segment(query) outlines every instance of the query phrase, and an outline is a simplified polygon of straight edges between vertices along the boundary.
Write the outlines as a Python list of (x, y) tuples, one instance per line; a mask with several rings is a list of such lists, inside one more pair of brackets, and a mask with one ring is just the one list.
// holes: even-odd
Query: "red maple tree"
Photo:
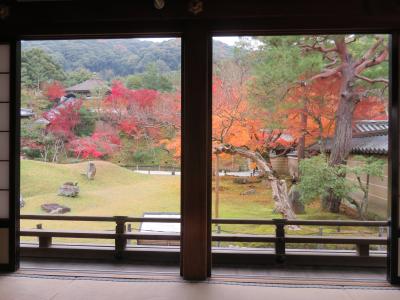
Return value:
[(110, 155), (114, 153), (119, 149), (121, 144), (121, 140), (115, 132), (111, 131), (95, 131), (91, 136), (73, 139), (70, 143), (70, 148), (75, 154), (77, 158), (89, 159), (94, 158), (102, 158)]
[(47, 98), (51, 101), (55, 101), (59, 99), (63, 96), (65, 95), (65, 89), (63, 85), (58, 81), (54, 81), (51, 83), (46, 85), (44, 89), (44, 93)]

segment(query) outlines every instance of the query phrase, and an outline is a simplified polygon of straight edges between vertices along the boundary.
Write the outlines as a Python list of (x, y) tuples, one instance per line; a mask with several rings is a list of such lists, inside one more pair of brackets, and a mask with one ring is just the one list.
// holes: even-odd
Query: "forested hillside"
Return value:
[[(23, 50), (28, 50), (32, 48), (40, 48), (52, 56), (57, 64), (61, 65), (64, 71), (68, 72), (83, 68), (91, 72), (95, 72), (105, 79), (115, 76), (125, 76), (145, 72), (147, 67), (154, 62), (157, 66), (159, 71), (163, 73), (180, 70), (181, 64), (181, 43), (180, 39), (173, 39), (157, 43), (157, 42), (135, 39), (103, 39), (101, 40), (77, 40), (35, 41), (23, 42)], [(219, 60), (225, 58), (230, 58), (233, 54), (233, 48), (219, 41), (214, 41), (215, 59)]]

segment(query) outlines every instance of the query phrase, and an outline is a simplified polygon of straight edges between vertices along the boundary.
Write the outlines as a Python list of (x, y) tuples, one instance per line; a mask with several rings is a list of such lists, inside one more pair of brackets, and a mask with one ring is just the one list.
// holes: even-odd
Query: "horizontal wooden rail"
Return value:
[(103, 216), (105, 217), (99, 216), (83, 216), (49, 215), (21, 215), (19, 219), (30, 220), (44, 220), (67, 221), (78, 221), (101, 222), (115, 222), (119, 219), (123, 219), (125, 223), (130, 222), (136, 223), (143, 222), (149, 222), (170, 223), (179, 223), (181, 218), (161, 218), (133, 217), (119, 216), (109, 217)]
[[(389, 226), (389, 221), (364, 221), (342, 220), (299, 220), (277, 219), (223, 219), (212, 219), (212, 224), (223, 224), (246, 225), (274, 225), (278, 222), (282, 222), (286, 225), (322, 226), (351, 226), (370, 227)], [(87, 216), (53, 215), (21, 215), (19, 219), (42, 220), (88, 221), (111, 222), (115, 222), (117, 218), (124, 218), (126, 222), (149, 222), (172, 223), (179, 223), (181, 218), (164, 218), (160, 217), (154, 218), (118, 216)]]
[(228, 242), (257, 242), (261, 243), (276, 242), (277, 238), (275, 235), (258, 235), (238, 234), (213, 234), (212, 237), (212, 241), (221, 242), (221, 241)]
[(46, 237), (69, 238), (86, 238), (107, 239), (113, 239), (117, 236), (115, 232), (98, 231), (67, 231), (55, 230), (35, 229), (24, 229), (20, 231), (20, 236), (29, 236)]
[[(338, 244), (355, 245), (358, 256), (368, 257), (370, 245), (388, 245), (388, 239), (384, 237), (321, 236), (286, 235), (285, 226), (341, 226), (372, 227), (387, 227), (389, 222), (383, 221), (319, 220), (297, 220), (275, 219), (270, 220), (252, 219), (213, 219), (212, 224), (256, 225), (267, 225), (275, 227), (275, 235), (233, 234), (220, 233), (212, 235), (212, 241), (217, 242), (238, 242), (261, 243), (274, 243), (275, 247), (275, 251), (276, 261), (281, 262), (285, 261), (286, 249), (286, 243), (303, 244)], [(179, 223), (181, 218), (153, 218), (118, 216), (91, 216), (51, 215), (21, 215), (21, 219), (28, 220), (80, 221), (101, 222), (112, 222), (116, 225), (114, 231), (76, 231), (43, 229), (41, 225), (34, 229), (21, 229), (20, 236), (38, 237), (39, 241), (39, 248), (51, 248), (53, 238), (74, 238), (97, 239), (111, 239), (115, 241), (115, 257), (121, 258), (126, 249), (128, 239), (129, 240), (170, 241), (180, 241), (180, 233), (148, 232), (127, 232), (126, 227), (126, 223), (154, 222), (159, 223)]]
[[(59, 238), (77, 238), (100, 239), (114, 239), (119, 235), (113, 232), (97, 231), (70, 231), (54, 230), (32, 229), (25, 229), (20, 231), (20, 236), (29, 236)], [(180, 240), (180, 234), (166, 233), (155, 233), (145, 232), (143, 233), (124, 233), (122, 238), (127, 239), (155, 240)]]
[(299, 225), (310, 226), (339, 226), (372, 227), (381, 227), (388, 226), (391, 224), (387, 221), (362, 221), (340, 220), (285, 220), (285, 225)]
[(103, 222), (115, 222), (115, 217), (111, 217), (91, 216), (83, 216), (63, 215), (20, 215), (20, 219), (27, 220), (49, 220), (70, 221), (84, 221)]
[[(312, 236), (290, 235), (285, 237), (285, 241), (288, 243), (309, 243), (332, 244), (364, 244), (383, 245), (387, 244), (388, 239), (383, 237), (348, 237), (326, 236)], [(20, 231), (20, 236), (52, 237), (63, 238), (84, 238), (107, 239), (114, 239), (118, 236), (115, 232), (97, 231), (72, 231), (54, 230), (32, 229), (25, 229)], [(258, 242), (262, 243), (271, 242), (276, 242), (277, 238), (275, 235), (263, 235), (241, 234), (212, 234), (212, 241), (249, 242)], [(180, 240), (180, 234), (176, 233), (165, 233), (141, 232), (139, 233), (124, 233), (123, 238), (127, 239), (160, 240)]]
[(300, 220), (278, 219), (267, 220), (259, 219), (213, 219), (212, 222), (214, 224), (222, 224), (245, 225), (274, 225), (278, 222), (286, 225), (290, 225), (319, 226), (340, 226), (379, 227), (389, 226), (390, 223), (387, 221), (362, 221), (340, 220)]
[(285, 236), (285, 243), (306, 243), (329, 244), (351, 244), (358, 245), (362, 244), (375, 245), (388, 245), (388, 239), (383, 237), (347, 237), (325, 236)]
[(275, 225), (275, 224), (274, 220), (270, 219), (269, 220), (259, 219), (224, 219), (218, 218), (220, 219), (212, 219), (212, 224), (223, 224), (242, 225)]

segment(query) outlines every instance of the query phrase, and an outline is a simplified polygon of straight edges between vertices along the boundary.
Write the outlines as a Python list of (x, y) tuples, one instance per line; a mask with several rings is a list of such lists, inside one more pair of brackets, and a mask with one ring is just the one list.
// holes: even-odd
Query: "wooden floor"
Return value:
[(117, 263), (104, 263), (92, 261), (65, 261), (46, 259), (27, 260), (23, 259), (19, 272), (0, 275), (0, 300), (89, 300), (116, 299), (120, 300), (129, 299), (171, 299), (175, 300), (188, 299), (192, 300), (203, 299), (211, 300), (218, 299), (227, 299), (232, 300), (243, 299), (316, 300), (364, 300), (375, 299), (396, 300), (400, 299), (400, 287), (390, 286), (385, 280), (385, 269), (293, 268), (258, 268), (254, 267), (240, 268), (214, 267), (212, 278), (203, 282), (187, 282), (180, 279), (178, 266), (169, 265), (148, 265)]
[[(360, 268), (350, 267), (346, 268), (342, 267), (338, 268), (330, 267), (307, 267), (303, 266), (279, 267), (274, 266), (268, 267), (246, 266), (235, 267), (219, 266), (214, 266), (212, 270), (213, 276), (246, 277), (253, 276), (258, 277), (281, 278), (315, 278), (319, 279), (323, 278), (327, 279), (332, 278), (341, 279), (386, 281), (386, 272), (385, 268)], [(179, 265), (155, 264), (144, 264), (121, 262), (116, 261), (112, 262), (108, 262), (92, 260), (71, 260), (49, 259), (30, 259), (24, 258), (21, 262), (21, 271), (39, 271), (54, 270), (74, 272), (85, 271), (95, 272), (98, 271), (112, 273), (134, 273), (163, 274), (173, 276), (179, 276)]]

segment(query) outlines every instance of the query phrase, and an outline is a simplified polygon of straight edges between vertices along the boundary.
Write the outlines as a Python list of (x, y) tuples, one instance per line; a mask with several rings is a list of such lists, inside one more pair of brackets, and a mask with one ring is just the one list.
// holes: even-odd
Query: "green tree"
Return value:
[(94, 77), (95, 74), (84, 68), (80, 68), (73, 71), (67, 72), (66, 74), (66, 78), (63, 83), (64, 83), (65, 86), (68, 87), (81, 83)]
[(151, 64), (147, 66), (146, 71), (143, 75), (142, 80), (142, 88), (146, 89), (150, 89), (162, 91), (172, 91), (173, 87), (172, 83), (167, 76), (163, 75), (160, 70), (158, 65), (155, 63), (151, 63)]
[[(388, 37), (380, 35), (314, 35), (316, 36), (263, 37), (257, 40), (262, 43), (258, 50), (258, 56), (255, 67), (255, 78), (251, 90), (254, 98), (260, 103), (260, 107), (271, 113), (292, 87), (305, 86), (318, 79), (329, 80), (340, 78), (341, 86), (337, 95), (338, 101), (335, 117), (335, 131), (332, 138), (332, 145), (329, 160), (330, 165), (338, 165), (345, 164), (351, 148), (353, 113), (357, 104), (371, 94), (384, 99), (386, 94), (388, 81), (387, 63), (388, 53)], [(338, 212), (342, 199), (331, 194), (326, 196), (324, 207), (332, 212)], [(306, 113), (306, 106), (304, 106), (302, 124), (307, 124)], [(302, 126), (306, 135), (306, 127)]]
[[(348, 166), (343, 164), (335, 165), (330, 164), (328, 158), (322, 154), (311, 158), (302, 160), (299, 165), (299, 169), (301, 174), (301, 180), (298, 186), (302, 202), (307, 203), (316, 199), (325, 197), (332, 194), (336, 197), (347, 200), (351, 204), (355, 206), (361, 219), (367, 219), (369, 190), (370, 186), (370, 177), (373, 176), (383, 179), (385, 160), (371, 156), (357, 156), (353, 159), (361, 163), (353, 167)], [(352, 198), (351, 193), (357, 190), (361, 191), (363, 195), (362, 200), (356, 200)], [(356, 179), (356, 183), (346, 178), (346, 175), (353, 175)]]
[(82, 107), (79, 112), (79, 117), (80, 121), (74, 129), (74, 133), (78, 136), (82, 137), (83, 136), (88, 136), (92, 135), (95, 130), (96, 120), (96, 114), (87, 109), (83, 107)]
[(22, 85), (39, 91), (41, 83), (53, 80), (63, 81), (65, 79), (65, 75), (60, 65), (56, 63), (54, 59), (43, 50), (41, 49), (33, 48), (33, 49), (22, 51), (21, 64), (21, 77)]
[(370, 182), (370, 176), (379, 177), (377, 178), (383, 179), (384, 174), (384, 170), (385, 160), (377, 158), (373, 156), (357, 156), (353, 159), (360, 162), (360, 164), (354, 167), (349, 168), (349, 173), (353, 173), (357, 181), (357, 186), (361, 191), (363, 195), (362, 201), (357, 201), (349, 197), (347, 199), (351, 204), (355, 205), (359, 213), (361, 219), (365, 219), (367, 218), (369, 194)]
[(300, 161), (299, 166), (300, 176), (301, 180), (298, 185), (298, 190), (301, 196), (301, 199), (305, 204), (316, 199), (325, 197), (331, 194), (331, 193), (337, 197), (342, 198), (346, 198), (354, 190), (354, 186), (345, 176), (348, 169), (345, 165), (330, 165), (325, 154), (306, 159)]
[(143, 76), (136, 74), (134, 75), (130, 75), (126, 77), (124, 81), (127, 88), (135, 90), (137, 89), (141, 89), (143, 86)]

